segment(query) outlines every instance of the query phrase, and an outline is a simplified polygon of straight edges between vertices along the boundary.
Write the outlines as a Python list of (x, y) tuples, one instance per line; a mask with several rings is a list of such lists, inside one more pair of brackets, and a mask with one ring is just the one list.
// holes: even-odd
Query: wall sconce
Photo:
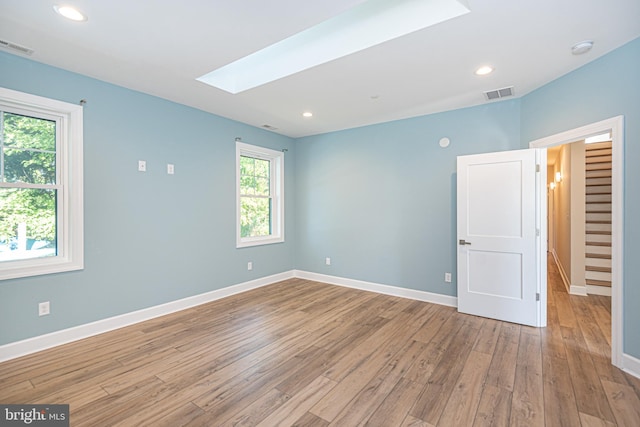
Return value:
[(553, 182), (550, 182), (549, 186), (550, 190), (554, 190), (556, 187), (556, 183), (552, 181)]
[(555, 182), (560, 183), (562, 180), (562, 175), (560, 171), (559, 171), (555, 173)]

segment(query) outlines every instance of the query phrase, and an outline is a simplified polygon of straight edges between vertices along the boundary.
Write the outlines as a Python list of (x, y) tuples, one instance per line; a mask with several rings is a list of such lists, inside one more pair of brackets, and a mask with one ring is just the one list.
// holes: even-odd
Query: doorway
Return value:
[[(623, 154), (624, 150), (623, 127), (623, 117), (619, 116), (534, 141), (530, 143), (530, 148), (550, 148), (585, 139), (589, 137), (611, 131), (612, 150), (611, 220), (611, 351), (612, 365), (622, 368), (622, 351), (623, 345), (622, 324), (623, 312), (622, 298), (624, 285), (622, 272), (623, 260), (623, 211)], [(541, 191), (539, 195), (540, 199), (540, 207), (539, 218), (545, 223), (540, 226), (542, 233), (547, 233), (547, 193)], [(546, 172), (545, 168), (540, 185), (546, 187)], [(539, 255), (541, 259), (547, 259), (546, 248)], [(546, 242), (546, 235), (542, 240)], [(546, 267), (544, 272), (546, 278)]]

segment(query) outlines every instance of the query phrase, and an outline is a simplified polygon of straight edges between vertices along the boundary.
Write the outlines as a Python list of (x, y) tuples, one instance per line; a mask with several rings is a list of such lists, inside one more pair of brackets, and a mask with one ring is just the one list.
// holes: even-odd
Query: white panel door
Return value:
[(539, 326), (537, 293), (536, 222), (536, 150), (530, 149), (458, 157), (457, 174), (458, 295), (458, 308), (460, 312), (532, 326)]

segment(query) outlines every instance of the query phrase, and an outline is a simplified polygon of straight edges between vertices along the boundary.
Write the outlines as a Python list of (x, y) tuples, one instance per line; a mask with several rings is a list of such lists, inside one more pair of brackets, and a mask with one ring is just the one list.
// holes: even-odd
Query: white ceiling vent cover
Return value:
[(484, 92), (485, 99), (490, 100), (500, 99), (506, 97), (513, 96), (514, 94), (514, 87), (512, 86), (508, 87)]
[(12, 42), (0, 39), (0, 47), (1, 47), (13, 50), (19, 52), (23, 54), (30, 55), (34, 52), (34, 50), (17, 44)]

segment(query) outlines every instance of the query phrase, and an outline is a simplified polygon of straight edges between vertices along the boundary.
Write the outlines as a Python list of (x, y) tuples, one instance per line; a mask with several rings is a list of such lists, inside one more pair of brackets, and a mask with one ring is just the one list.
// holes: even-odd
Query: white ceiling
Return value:
[[(513, 86), (517, 98), (640, 36), (640, 0), (467, 0), (471, 13), (348, 56), (235, 95), (196, 81), (198, 77), (343, 12), (364, 0), (180, 0), (60, 0), (0, 0), (0, 38), (33, 49), (31, 59), (190, 106), (258, 127), (268, 124), (284, 135), (298, 137), (422, 115), (486, 103), (483, 91)], [(65, 20), (53, 11), (55, 3), (74, 5), (89, 16), (88, 21), (80, 23)], [(571, 55), (572, 44), (588, 39), (595, 41), (593, 51), (581, 56)], [(485, 63), (495, 66), (494, 74), (482, 77), (474, 75), (474, 70)], [(313, 118), (302, 118), (302, 111), (314, 113)]]

